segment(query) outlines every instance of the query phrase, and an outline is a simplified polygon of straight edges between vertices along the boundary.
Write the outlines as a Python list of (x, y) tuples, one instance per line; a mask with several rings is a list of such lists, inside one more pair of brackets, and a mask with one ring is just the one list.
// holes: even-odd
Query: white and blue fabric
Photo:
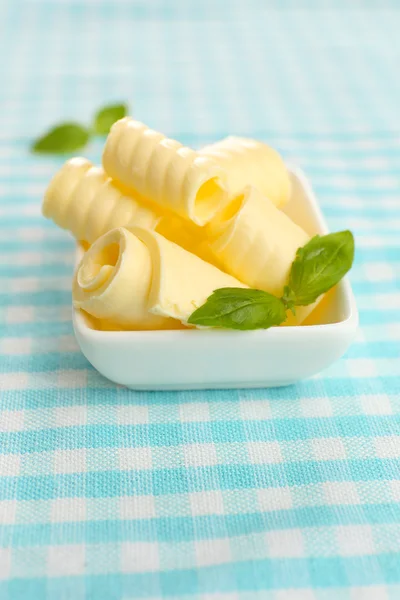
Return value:
[[(391, 0), (1, 0), (0, 11), (0, 600), (397, 600), (400, 596), (400, 89), (399, 1)], [(51, 125), (64, 120), (90, 121), (95, 109), (107, 103), (127, 100), (135, 117), (189, 145), (199, 146), (232, 133), (263, 139), (279, 149), (289, 162), (302, 167), (311, 179), (331, 230), (353, 229), (358, 253), (351, 277), (362, 321), (357, 339), (343, 359), (316, 377), (285, 389), (161, 392), (134, 392), (107, 382), (90, 366), (77, 347), (71, 325), (71, 277), (74, 259), (74, 240), (41, 216), (40, 207), (45, 185), (64, 159), (31, 155), (29, 143)], [(97, 138), (83, 153), (99, 162), (103, 140)]]

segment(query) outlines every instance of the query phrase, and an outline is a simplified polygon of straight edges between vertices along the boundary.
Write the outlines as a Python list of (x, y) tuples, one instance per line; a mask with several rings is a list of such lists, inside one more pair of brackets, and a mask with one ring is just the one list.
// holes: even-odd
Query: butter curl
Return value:
[(277, 206), (281, 207), (288, 202), (291, 192), (291, 183), (289, 174), (285, 164), (278, 152), (266, 144), (257, 140), (234, 136), (230, 136), (211, 145), (204, 147), (199, 151), (200, 155), (213, 159), (226, 171), (226, 184), (231, 198), (240, 194), (246, 186), (251, 185), (255, 187)]
[(82, 309), (90, 315), (103, 322), (110, 328), (133, 329), (175, 329), (186, 325), (189, 317), (195, 309), (202, 305), (215, 289), (223, 287), (248, 287), (236, 279), (170, 241), (154, 231), (137, 228), (118, 228), (109, 232), (97, 240), (84, 255), (75, 273), (73, 287), (73, 301), (75, 308)]

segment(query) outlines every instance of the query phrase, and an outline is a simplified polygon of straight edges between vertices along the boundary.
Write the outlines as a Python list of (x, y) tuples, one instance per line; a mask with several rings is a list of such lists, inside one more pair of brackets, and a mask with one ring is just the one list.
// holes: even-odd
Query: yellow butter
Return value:
[(245, 186), (250, 185), (255, 187), (277, 206), (283, 206), (290, 199), (291, 187), (290, 177), (284, 162), (278, 152), (264, 143), (256, 140), (232, 136), (230, 136), (220, 141), (200, 149), (199, 154), (208, 158), (213, 159), (226, 171), (226, 181), (231, 198), (241, 194)]
[(295, 257), (297, 249), (309, 240), (308, 234), (291, 220), (287, 215), (278, 209), (254, 187), (248, 187), (243, 195), (238, 198), (219, 222), (210, 224), (208, 228), (210, 237), (209, 244), (212, 251), (227, 271), (251, 287), (260, 289), (278, 295), (283, 293), (283, 289), (287, 281), (291, 264)]
[[(106, 232), (117, 227), (130, 225), (153, 229), (192, 252), (201, 253), (200, 243), (204, 235), (203, 229), (171, 212), (146, 202), (138, 194), (134, 197), (114, 183), (103, 171), (84, 158), (73, 158), (65, 163), (51, 181), (45, 194), (42, 210), (45, 216), (52, 219), (59, 226), (70, 231), (78, 241), (90, 244)], [(204, 248), (202, 256), (206, 256)]]
[(127, 116), (114, 124), (107, 139), (103, 154), (103, 166), (107, 174), (133, 192), (137, 192), (162, 207), (169, 209), (201, 226), (209, 222), (227, 198), (225, 186), (225, 172), (214, 159), (199, 155), (196, 151), (183, 146), (178, 142), (167, 138), (162, 134), (150, 129), (145, 125)]
[(109, 328), (134, 329), (172, 329), (182, 327), (196, 308), (202, 305), (215, 289), (223, 287), (248, 287), (236, 279), (220, 270), (153, 231), (140, 228), (118, 228), (109, 232), (97, 240), (85, 254), (75, 273), (73, 288), (73, 302), (75, 307), (83, 310), (95, 318), (107, 323)]
[[(298, 248), (309, 242), (309, 235), (255, 188), (248, 186), (242, 196), (238, 197), (222, 216), (220, 220), (211, 224), (207, 227), (210, 237), (208, 242), (209, 248), (223, 269), (250, 287), (266, 291), (280, 297), (288, 280), (290, 269)], [(313, 309), (314, 305), (310, 307), (298, 307), (295, 317), (288, 313), (288, 324), (300, 324)]]
[(103, 234), (113, 228), (131, 223), (144, 227), (153, 228), (160, 222), (160, 214), (141, 203), (139, 199), (124, 194), (100, 168), (94, 167), (91, 162), (83, 158), (73, 158), (65, 163), (52, 179), (45, 194), (42, 209), (44, 216), (51, 219), (59, 226), (70, 231), (77, 240), (91, 243)]

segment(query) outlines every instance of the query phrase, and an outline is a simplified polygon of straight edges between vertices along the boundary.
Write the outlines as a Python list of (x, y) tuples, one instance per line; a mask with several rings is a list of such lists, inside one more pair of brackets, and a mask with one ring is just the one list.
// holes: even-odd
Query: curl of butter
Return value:
[(199, 253), (206, 257), (205, 248), (199, 245), (204, 234), (202, 229), (170, 212), (144, 202), (139, 196), (133, 197), (122, 190), (104, 173), (103, 169), (95, 167), (91, 162), (83, 158), (73, 158), (65, 163), (52, 179), (46, 191), (42, 209), (44, 216), (51, 219), (59, 226), (70, 231), (78, 241), (91, 244), (103, 234), (117, 227), (132, 225), (155, 230), (190, 251)]
[(248, 287), (236, 279), (170, 241), (154, 231), (134, 227), (132, 228), (117, 228), (105, 234), (95, 242), (85, 254), (75, 273), (73, 285), (73, 302), (75, 307), (108, 324), (108, 328), (133, 329), (175, 329), (187, 325), (187, 320), (196, 308), (202, 305), (215, 289), (223, 287)]
[[(210, 236), (208, 246), (222, 268), (252, 288), (257, 288), (281, 297), (289, 276), (290, 269), (298, 248), (306, 244), (310, 239), (309, 235), (255, 188), (248, 186), (245, 190), (226, 210), (219, 221), (215, 221), (207, 227)], [(297, 308), (295, 318), (290, 311), (286, 324), (300, 324), (314, 308), (316, 304)]]
[(78, 157), (67, 161), (52, 179), (45, 193), (42, 209), (44, 216), (51, 219), (59, 226), (70, 231), (77, 240), (91, 243), (106, 232), (116, 227), (132, 223), (139, 226), (153, 229), (160, 222), (160, 215), (155, 211), (141, 203), (139, 199), (124, 194), (100, 168), (96, 167), (88, 160)]
[(178, 142), (167, 138), (162, 134), (150, 129), (145, 125), (129, 117), (125, 117), (113, 125), (106, 141), (102, 160), (105, 171), (115, 180), (133, 192), (137, 192), (144, 197), (161, 206), (169, 209), (201, 226), (209, 222), (228, 198), (225, 183), (225, 171), (212, 159), (184, 146)]
[(240, 194), (247, 185), (252, 185), (258, 189), (277, 206), (281, 207), (288, 202), (291, 192), (291, 183), (288, 171), (282, 158), (276, 150), (257, 140), (233, 136), (229, 136), (223, 140), (202, 148), (198, 154), (213, 159), (227, 171), (227, 181), (230, 197), (235, 197)]

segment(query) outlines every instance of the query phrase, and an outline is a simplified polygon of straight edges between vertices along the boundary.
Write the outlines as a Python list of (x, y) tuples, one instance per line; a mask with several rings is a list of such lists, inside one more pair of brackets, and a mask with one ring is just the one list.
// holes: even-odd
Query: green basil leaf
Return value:
[(286, 320), (286, 308), (280, 299), (266, 292), (254, 289), (234, 288), (222, 288), (214, 291), (207, 301), (190, 316), (188, 323), (195, 325), (217, 327), (242, 330), (265, 329), (275, 325), (279, 325)]
[(117, 104), (104, 107), (97, 112), (95, 116), (93, 128), (95, 133), (99, 135), (107, 135), (109, 132), (112, 125), (117, 121), (121, 119), (127, 115), (128, 109), (127, 105), (123, 104)]
[(31, 148), (32, 152), (37, 153), (46, 153), (50, 154), (57, 153), (66, 153), (75, 151), (85, 146), (89, 139), (89, 133), (87, 129), (77, 123), (70, 122), (72, 123), (66, 123), (56, 126), (46, 133), (45, 135), (34, 142)]
[(326, 292), (339, 282), (350, 269), (354, 258), (354, 238), (352, 233), (347, 230), (322, 236), (316, 235), (303, 247), (298, 249), (296, 256), (291, 268), (288, 287), (295, 305), (310, 305), (322, 294)]

